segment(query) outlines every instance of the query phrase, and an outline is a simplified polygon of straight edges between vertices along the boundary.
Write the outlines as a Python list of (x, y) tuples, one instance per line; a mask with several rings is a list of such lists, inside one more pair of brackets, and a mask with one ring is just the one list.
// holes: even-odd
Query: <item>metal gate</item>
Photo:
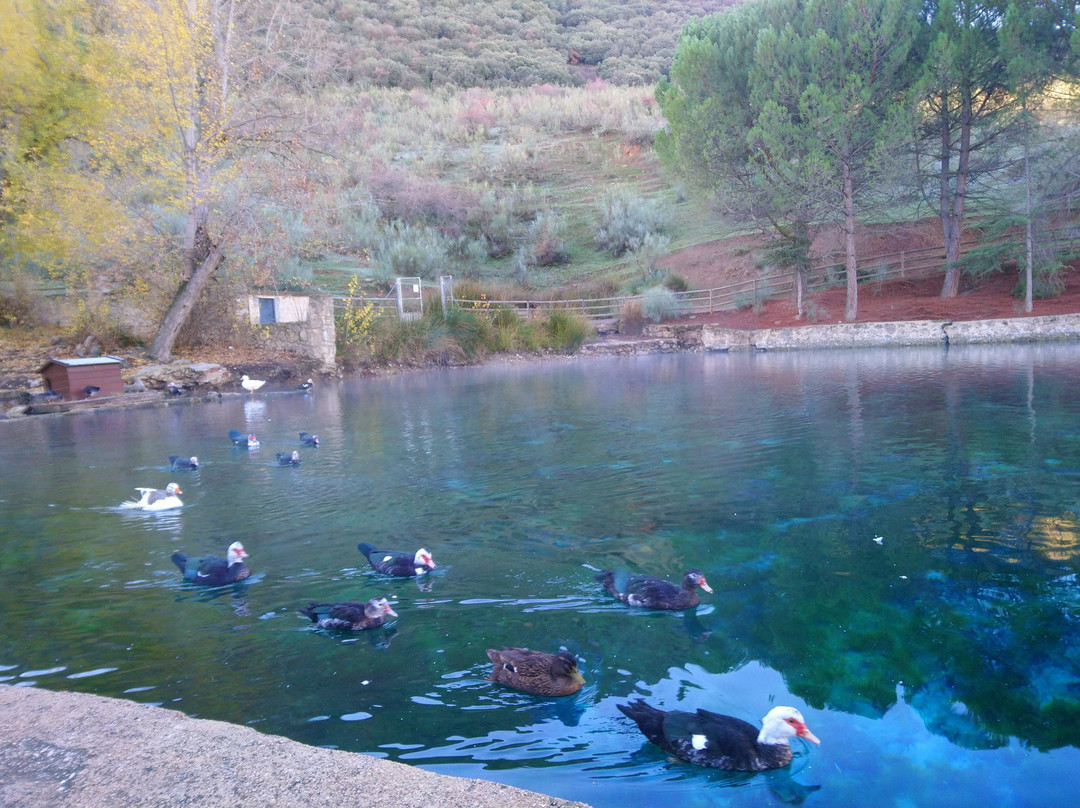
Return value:
[(423, 312), (422, 286), (420, 277), (397, 277), (395, 284), (397, 306), (399, 318), (409, 320), (421, 318)]

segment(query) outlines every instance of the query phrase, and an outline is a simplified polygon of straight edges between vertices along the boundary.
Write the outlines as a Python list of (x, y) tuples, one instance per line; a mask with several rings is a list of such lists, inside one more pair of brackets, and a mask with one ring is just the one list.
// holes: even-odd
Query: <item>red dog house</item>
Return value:
[(38, 371), (44, 378), (45, 388), (61, 395), (67, 400), (80, 400), (95, 396), (103, 397), (123, 394), (123, 380), (121, 374), (123, 360), (112, 356), (96, 357), (64, 359), (52, 358)]

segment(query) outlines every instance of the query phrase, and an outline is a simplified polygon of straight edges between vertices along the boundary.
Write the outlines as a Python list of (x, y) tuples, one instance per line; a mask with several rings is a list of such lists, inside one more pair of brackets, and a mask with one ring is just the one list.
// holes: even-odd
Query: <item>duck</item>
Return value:
[(366, 543), (359, 543), (358, 548), (377, 572), (400, 577), (419, 576), (435, 569), (436, 565), (431, 555), (427, 550), (422, 548), (411, 554), (404, 552), (378, 550), (373, 545)]
[(180, 387), (173, 382), (169, 381), (167, 387), (168, 391), (171, 396), (177, 397), (181, 396), (183, 391)]
[(731, 771), (756, 772), (780, 768), (789, 764), (793, 756), (789, 739), (799, 736), (820, 746), (820, 741), (808, 728), (800, 711), (792, 707), (778, 706), (769, 711), (763, 719), (761, 729), (744, 720), (699, 709), (694, 713), (679, 711), (664, 711), (651, 706), (640, 699), (629, 703), (616, 705), (619, 710), (634, 721), (648, 740), (676, 757), (697, 765)]
[(229, 431), (229, 436), (234, 446), (247, 447), (259, 447), (260, 443), (254, 434), (245, 434), (235, 429)]
[(252, 393), (261, 388), (266, 383), (265, 380), (250, 379), (246, 374), (241, 376), (241, 385), (246, 392)]
[(171, 468), (175, 470), (187, 469), (198, 470), (198, 459), (195, 455), (188, 458), (178, 456), (170, 456), (169, 459)]
[(277, 461), (279, 466), (299, 466), (301, 462), (299, 452), (294, 450), (291, 454), (287, 452), (277, 452), (276, 455)]
[(301, 444), (303, 445), (317, 448), (319, 445), (319, 438), (317, 434), (310, 434), (306, 432), (300, 432), (299, 435)]
[(299, 384), (297, 387), (298, 390), (307, 391), (311, 390), (313, 386), (313, 379), (309, 378), (306, 382)]
[(307, 608), (300, 610), (300, 613), (307, 617), (320, 628), (360, 631), (383, 625), (387, 618), (398, 616), (385, 597), (375, 597), (364, 603), (354, 602), (321, 603), (311, 602)]
[(121, 507), (139, 509), (147, 511), (157, 511), (181, 507), (183, 503), (177, 495), (183, 493), (179, 485), (174, 482), (170, 482), (165, 489), (158, 489), (146, 487), (138, 487), (134, 490), (141, 492), (141, 497), (138, 501), (132, 500), (123, 502)]
[(700, 571), (693, 569), (685, 573), (681, 587), (654, 576), (603, 571), (595, 576), (609, 593), (625, 604), (642, 608), (677, 610), (693, 607), (701, 603), (696, 589), (700, 588), (709, 593), (713, 591)]
[(195, 584), (214, 587), (235, 583), (250, 577), (251, 571), (243, 561), (248, 555), (240, 541), (236, 541), (229, 545), (226, 559), (213, 555), (190, 558), (179, 552), (171, 554), (171, 560), (181, 571), (185, 579)]
[(503, 646), (502, 650), (487, 649), (487, 654), (493, 665), (493, 670), (488, 679), (528, 693), (544, 696), (566, 696), (577, 692), (586, 683), (578, 668), (576, 658), (566, 650), (553, 654), (521, 648)]
[(100, 392), (100, 387), (92, 385), (87, 385), (84, 389), (84, 395), (87, 399), (96, 395)]

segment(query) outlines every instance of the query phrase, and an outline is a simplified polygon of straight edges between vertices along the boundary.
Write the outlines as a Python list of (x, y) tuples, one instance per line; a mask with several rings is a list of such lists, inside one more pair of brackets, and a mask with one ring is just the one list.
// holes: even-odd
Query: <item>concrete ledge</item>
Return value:
[(646, 337), (673, 340), (681, 350), (783, 350), (839, 348), (894, 347), (1072, 340), (1080, 339), (1080, 313), (961, 322), (939, 321), (908, 321), (828, 324), (772, 329), (736, 329), (697, 324), (662, 323), (648, 325), (645, 330)]
[(488, 781), (439, 775), (402, 764), (354, 753), (313, 747), (224, 722), (190, 718), (172, 710), (91, 695), (0, 685), (0, 805), (24, 808), (104, 808), (198, 806), (205, 808), (256, 806), (263, 808), (338, 808), (363, 805), (399, 808), (589, 808), (585, 804), (566, 801)]

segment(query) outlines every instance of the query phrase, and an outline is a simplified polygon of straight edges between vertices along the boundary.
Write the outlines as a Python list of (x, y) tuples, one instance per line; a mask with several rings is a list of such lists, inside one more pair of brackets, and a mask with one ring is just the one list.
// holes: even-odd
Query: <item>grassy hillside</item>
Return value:
[[(444, 273), (488, 283), (512, 284), (538, 291), (590, 289), (601, 292), (632, 289), (654, 271), (656, 261), (670, 250), (731, 234), (702, 201), (684, 198), (682, 189), (662, 172), (652, 148), (653, 134), (664, 124), (650, 88), (618, 87), (596, 79), (583, 88), (545, 86), (516, 90), (340, 90), (323, 95), (320, 114), (335, 124), (321, 168), (327, 220), (315, 222), (316, 210), (307, 211), (302, 222), (295, 222), (297, 260), (279, 270), (279, 279), (342, 293), (355, 275), (373, 292), (385, 288), (395, 275), (418, 275), (430, 279)], [(600, 237), (602, 231), (637, 234), (647, 241), (630, 252)], [(305, 233), (312, 228), (321, 235), (305, 243)]]

